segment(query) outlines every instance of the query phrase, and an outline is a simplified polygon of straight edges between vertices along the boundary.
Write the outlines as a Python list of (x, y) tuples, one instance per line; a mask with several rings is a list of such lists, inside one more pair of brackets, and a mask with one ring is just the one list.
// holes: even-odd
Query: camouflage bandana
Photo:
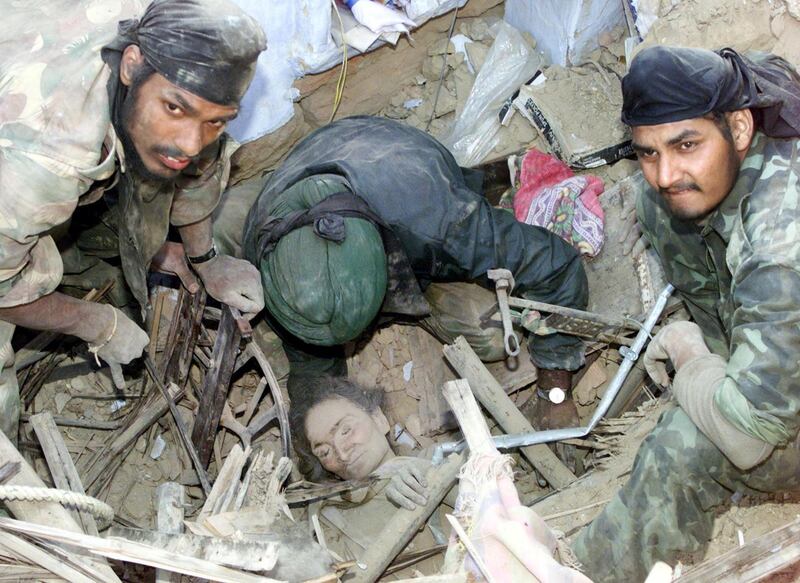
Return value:
[(622, 81), (623, 99), (622, 122), (631, 126), (656, 125), (701, 117), (713, 112), (727, 112), (750, 108), (759, 129), (769, 137), (786, 138), (800, 137), (800, 77), (790, 63), (774, 54), (754, 53), (745, 58), (729, 47), (718, 51), (677, 47), (654, 46), (644, 50), (633, 60), (629, 71)]
[(138, 45), (146, 61), (170, 82), (208, 101), (221, 105), (238, 105), (253, 77), (258, 56), (266, 47), (265, 35), (257, 22), (228, 0), (155, 0), (146, 10), (141, 19), (128, 19), (120, 22), (116, 39), (104, 47), (102, 53), (103, 59), (117, 73), (122, 52), (128, 45)]

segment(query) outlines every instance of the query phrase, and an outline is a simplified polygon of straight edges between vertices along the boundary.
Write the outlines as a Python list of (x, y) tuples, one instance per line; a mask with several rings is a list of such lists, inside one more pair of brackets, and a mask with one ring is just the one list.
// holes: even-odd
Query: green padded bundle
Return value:
[[(267, 310), (287, 331), (309, 344), (329, 346), (344, 343), (357, 337), (372, 321), (381, 307), (387, 287), (387, 264), (381, 236), (376, 226), (364, 219), (348, 217), (344, 219), (346, 227), (346, 238), (341, 244), (318, 237), (310, 224), (292, 231), (279, 240), (274, 250), (260, 257), (258, 264), (261, 273)], [(343, 183), (335, 178), (313, 176), (299, 182), (277, 196), (268, 207), (269, 216), (282, 217), (293, 211), (308, 209), (332, 194), (345, 190)]]

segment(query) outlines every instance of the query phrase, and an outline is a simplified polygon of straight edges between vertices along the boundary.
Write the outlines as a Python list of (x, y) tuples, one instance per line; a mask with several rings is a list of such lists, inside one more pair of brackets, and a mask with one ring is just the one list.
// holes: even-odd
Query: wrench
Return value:
[(508, 299), (509, 295), (513, 289), (515, 283), (512, 273), (507, 269), (500, 268), (487, 270), (487, 275), (489, 279), (495, 281), (497, 298), (502, 321), (504, 337), (504, 345), (506, 354), (511, 357), (519, 355), (520, 350), (519, 340), (513, 329)]

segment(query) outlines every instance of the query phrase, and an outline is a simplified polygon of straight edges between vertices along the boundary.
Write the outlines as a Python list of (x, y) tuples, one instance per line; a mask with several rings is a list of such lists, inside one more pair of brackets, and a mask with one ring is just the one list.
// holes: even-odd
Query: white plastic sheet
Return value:
[[(332, 39), (331, 27), (340, 27), (337, 19), (332, 14), (331, 0), (232, 0), (255, 18), (265, 30), (269, 46), (259, 59), (255, 77), (243, 100), (239, 116), (228, 127), (230, 134), (241, 142), (249, 141), (274, 131), (291, 119), (293, 112), (293, 102), (298, 96), (292, 85), (294, 80), (306, 74), (321, 72), (341, 63), (342, 51)], [(407, 0), (406, 13), (418, 26), (430, 18), (464, 5), (467, 0)], [(347, 53), (352, 57), (359, 53), (351, 48)], [(348, 8), (339, 6), (343, 12)], [(381, 45), (377, 43), (371, 49)]]
[(587, 55), (598, 47), (598, 39), (601, 34), (623, 24), (624, 20), (624, 10), (620, 0), (505, 0), (505, 20), (515, 27), (528, 32), (536, 39), (538, 49), (542, 51), (550, 62), (564, 66), (581, 64)]
[(531, 78), (540, 66), (540, 59), (519, 31), (505, 22), (501, 22), (499, 31), (476, 78), (461, 115), (456, 119), (452, 131), (443, 141), (461, 166), (473, 166), (481, 162), (499, 142), (497, 136), (500, 126), (498, 115), (503, 104), (517, 89)]

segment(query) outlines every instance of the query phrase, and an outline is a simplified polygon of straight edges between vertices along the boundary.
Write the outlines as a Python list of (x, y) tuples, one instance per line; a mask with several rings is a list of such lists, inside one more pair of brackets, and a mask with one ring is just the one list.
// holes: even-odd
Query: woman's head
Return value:
[(393, 455), (386, 436), (389, 430), (389, 424), (381, 409), (383, 393), (380, 389), (366, 389), (344, 378), (323, 378), (308, 385), (299, 399), (294, 397), (291, 409), (291, 423), (297, 452), (306, 467), (304, 471), (310, 478), (317, 479), (325, 475), (325, 471), (344, 479), (357, 479), (366, 477)]

